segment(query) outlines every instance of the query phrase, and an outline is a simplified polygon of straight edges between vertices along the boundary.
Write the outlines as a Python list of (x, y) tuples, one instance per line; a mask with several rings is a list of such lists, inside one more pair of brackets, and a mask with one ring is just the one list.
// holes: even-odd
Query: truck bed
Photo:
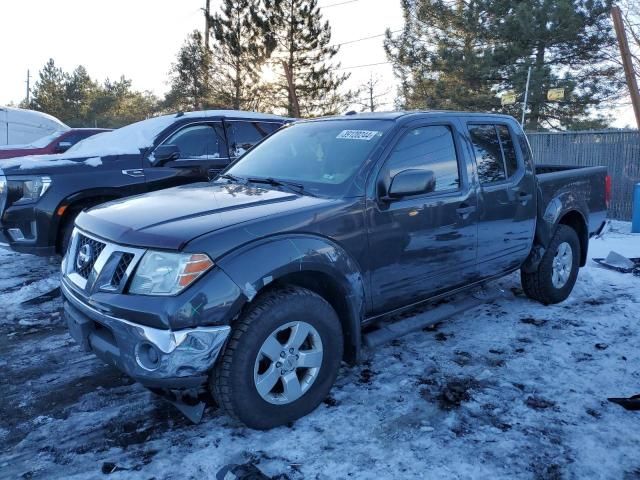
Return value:
[(570, 205), (575, 206), (577, 210), (582, 212), (588, 220), (589, 235), (595, 233), (601, 226), (606, 217), (607, 205), (606, 181), (607, 173), (607, 168), (602, 166), (588, 167), (546, 164), (538, 164), (535, 168), (539, 192), (538, 191), (539, 210), (543, 219), (548, 222), (553, 223), (554, 212), (562, 205)]

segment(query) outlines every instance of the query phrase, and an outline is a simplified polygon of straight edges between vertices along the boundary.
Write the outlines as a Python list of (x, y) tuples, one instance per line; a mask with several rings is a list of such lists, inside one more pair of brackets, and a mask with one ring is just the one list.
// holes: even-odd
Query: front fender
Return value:
[[(121, 189), (105, 187), (106, 188), (94, 188), (72, 193), (61, 200), (51, 204), (50, 207), (53, 207), (49, 214), (51, 219), (51, 226), (49, 229), (49, 244), (55, 246), (57, 242), (62, 219), (65, 215), (58, 215), (57, 213), (61, 207), (67, 207), (75, 205), (98, 198), (108, 198), (111, 200), (123, 197), (127, 195)], [(96, 206), (94, 202), (91, 206)]]
[(251, 302), (259, 292), (269, 285), (291, 274), (301, 273), (320, 274), (338, 290), (346, 305), (345, 311), (339, 312), (341, 321), (355, 361), (359, 358), (361, 342), (360, 329), (365, 310), (365, 297), (364, 280), (358, 265), (342, 247), (327, 238), (302, 234), (268, 237), (249, 244), (217, 260), (217, 264), (241, 289), (247, 302)]

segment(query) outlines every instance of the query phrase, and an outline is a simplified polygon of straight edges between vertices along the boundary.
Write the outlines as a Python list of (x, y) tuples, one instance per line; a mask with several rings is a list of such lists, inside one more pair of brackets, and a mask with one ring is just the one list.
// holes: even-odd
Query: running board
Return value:
[(488, 294), (486, 290), (481, 290), (468, 294), (460, 294), (453, 297), (446, 303), (438, 305), (437, 303), (431, 308), (424, 312), (408, 318), (394, 322), (388, 321), (383, 324), (377, 329), (368, 333), (363, 336), (365, 346), (370, 348), (379, 346), (387, 343), (394, 339), (419, 330), (430, 325), (437, 323), (451, 316), (465, 312), (471, 309), (476, 308), (500, 297), (503, 292), (500, 290)]

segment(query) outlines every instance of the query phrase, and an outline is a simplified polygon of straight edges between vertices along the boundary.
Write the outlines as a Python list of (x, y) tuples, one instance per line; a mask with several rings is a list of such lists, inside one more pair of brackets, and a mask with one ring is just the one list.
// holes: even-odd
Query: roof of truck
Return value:
[(166, 115), (166, 117), (188, 118), (195, 117), (220, 117), (237, 118), (263, 120), (294, 120), (294, 119), (272, 114), (261, 113), (249, 111), (233, 110), (204, 110), (200, 111), (180, 112), (177, 113)]
[(415, 117), (427, 115), (432, 116), (436, 116), (445, 115), (450, 116), (483, 117), (490, 116), (514, 120), (511, 116), (502, 114), (478, 112), (455, 111), (441, 110), (407, 110), (405, 111), (394, 111), (374, 112), (350, 113), (343, 115), (324, 117), (308, 120), (311, 121), (318, 121), (332, 119), (345, 119), (343, 120), (354, 119), (389, 120), (398, 120), (398, 119)]

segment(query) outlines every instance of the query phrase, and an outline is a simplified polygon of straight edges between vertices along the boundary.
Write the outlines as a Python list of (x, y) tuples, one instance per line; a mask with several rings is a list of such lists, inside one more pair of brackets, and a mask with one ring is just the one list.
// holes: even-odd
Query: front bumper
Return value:
[[(0, 213), (0, 247), (9, 248), (17, 252), (32, 254), (39, 256), (51, 256), (56, 254), (55, 235), (55, 228), (57, 227), (52, 216), (38, 209), (36, 203), (27, 205), (13, 206)], [(22, 237), (17, 240), (12, 238), (8, 233), (10, 229), (18, 230)]]
[(230, 332), (229, 325), (187, 328), (179, 330), (165, 330), (142, 325), (102, 313), (81, 300), (63, 281), (62, 290), (64, 297), (64, 311), (71, 335), (85, 350), (92, 351), (100, 358), (121, 370), (147, 387), (177, 389), (201, 386), (207, 381), (208, 375), (223, 347)]

